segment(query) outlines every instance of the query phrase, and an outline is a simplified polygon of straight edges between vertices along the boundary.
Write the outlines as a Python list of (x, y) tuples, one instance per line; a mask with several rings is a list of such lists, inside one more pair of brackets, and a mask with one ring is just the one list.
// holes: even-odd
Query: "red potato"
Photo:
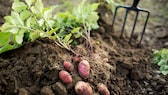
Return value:
[(88, 83), (81, 81), (80, 81), (76, 83), (75, 87), (75, 91), (77, 95), (92, 95), (93, 93), (93, 91), (91, 87)]
[(72, 62), (78, 63), (80, 61), (80, 57), (77, 55), (75, 55), (72, 60), (74, 61)]
[(72, 83), (72, 78), (70, 74), (66, 71), (63, 70), (59, 72), (59, 77), (63, 83), (69, 84)]
[(89, 65), (88, 61), (84, 60), (80, 62), (78, 66), (78, 71), (79, 75), (83, 78), (87, 78), (89, 76), (90, 72), (90, 63)]
[(99, 83), (98, 86), (98, 91), (100, 94), (101, 95), (110, 95), (110, 93), (108, 89), (103, 83)]
[(72, 63), (65, 61), (64, 61), (63, 65), (66, 70), (70, 72), (74, 70), (74, 67)]
[(77, 54), (75, 54), (72, 59), (74, 61), (72, 62), (78, 63), (83, 60), (85, 59), (85, 57), (81, 55)]

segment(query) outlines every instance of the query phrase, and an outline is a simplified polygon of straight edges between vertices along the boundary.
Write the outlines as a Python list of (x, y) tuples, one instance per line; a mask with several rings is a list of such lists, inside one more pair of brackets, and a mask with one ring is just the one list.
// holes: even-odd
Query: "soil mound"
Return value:
[[(5, 53), (0, 56), (0, 94), (3, 95), (76, 95), (74, 89), (75, 83), (81, 80), (85, 81), (89, 83), (93, 89), (94, 95), (98, 95), (97, 84), (99, 83), (103, 83), (107, 86), (110, 91), (111, 95), (168, 95), (168, 76), (162, 76), (158, 71), (157, 73), (158, 68), (152, 64), (152, 60), (151, 51), (142, 47), (143, 48), (136, 48), (136, 42), (133, 42), (132, 45), (127, 44), (129, 39), (125, 37), (119, 39), (119, 33), (115, 33), (112, 29), (111, 26), (101, 21), (98, 23), (102, 26), (97, 31), (93, 31), (92, 34), (93, 45), (95, 52), (89, 52), (89, 50), (86, 46), (86, 42), (82, 42), (74, 50), (78, 53), (84, 56), (89, 62), (91, 66), (91, 72), (90, 76), (86, 79), (82, 79), (79, 75), (77, 71), (77, 64), (72, 61), (73, 54), (70, 52), (57, 46), (53, 41), (46, 38), (38, 40), (32, 43), (30, 43), (18, 49), (11, 51)], [(75, 68), (74, 72), (69, 72), (72, 76), (73, 80), (73, 84), (63, 84), (59, 78), (58, 74), (60, 70), (64, 70), (63, 64), (64, 60), (72, 62)]]

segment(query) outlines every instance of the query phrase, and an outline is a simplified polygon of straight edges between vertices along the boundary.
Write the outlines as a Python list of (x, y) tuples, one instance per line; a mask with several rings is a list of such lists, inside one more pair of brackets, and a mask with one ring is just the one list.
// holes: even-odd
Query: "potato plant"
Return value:
[(168, 73), (168, 49), (163, 49), (159, 50), (153, 50), (153, 54), (154, 58), (153, 59), (154, 63), (158, 65), (159, 67), (160, 65), (160, 70), (162, 74), (167, 75)]
[(12, 5), (12, 10), (10, 15), (3, 18), (5, 18), (5, 22), (0, 28), (0, 54), (6, 51), (14, 49), (19, 47), (23, 45), (28, 42), (34, 41), (39, 38), (48, 37), (51, 39), (55, 40), (55, 43), (61, 47), (66, 49), (71, 50), (70, 44), (76, 39), (77, 39), (82, 36), (86, 39), (89, 39), (90, 35), (90, 31), (99, 27), (97, 23), (98, 18), (99, 18), (98, 14), (96, 10), (99, 4), (97, 3), (90, 4), (86, 4), (86, 0), (84, 0), (75, 8), (71, 11), (61, 12), (56, 13), (58, 14), (53, 14), (55, 9), (59, 6), (56, 6), (44, 7), (42, 0), (26, 0), (23, 2), (19, 0), (14, 0), (13, 4)]

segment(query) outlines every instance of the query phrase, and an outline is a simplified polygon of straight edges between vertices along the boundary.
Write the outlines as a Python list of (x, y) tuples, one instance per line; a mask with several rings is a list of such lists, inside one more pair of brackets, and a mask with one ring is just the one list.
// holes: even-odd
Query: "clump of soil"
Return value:
[(11, 8), (11, 7), (13, 0), (8, 0), (8, 2), (5, 1), (7, 0), (0, 0), (0, 10), (1, 8), (0, 13), (0, 25), (4, 23), (4, 21), (3, 17), (9, 14), (10, 14)]
[[(91, 72), (90, 76), (86, 79), (82, 79), (79, 75), (77, 71), (77, 64), (72, 61), (73, 54), (65, 49), (59, 47), (51, 40), (47, 38), (41, 39), (34, 42), (28, 44), (15, 50), (11, 51), (5, 53), (0, 56), (0, 95), (12, 95), (14, 94), (19, 95), (76, 95), (74, 89), (75, 83), (81, 80), (89, 82), (94, 91), (94, 95), (99, 95), (97, 91), (97, 83), (103, 83), (107, 86), (110, 91), (111, 95), (164, 95), (168, 94), (168, 76), (163, 76), (157, 71), (155, 71), (159, 69), (154, 65), (152, 63), (152, 59), (151, 50), (143, 48), (136, 48), (136, 41), (129, 45), (128, 42), (129, 39), (125, 37), (119, 39), (119, 33), (115, 33), (112, 29), (111, 26), (101, 21), (99, 21), (100, 26), (99, 30), (92, 32), (92, 42), (95, 52), (90, 53), (85, 44), (81, 44), (77, 46), (74, 50), (78, 53), (84, 56), (86, 60), (88, 60), (91, 66)], [(63, 63), (64, 60), (72, 62), (75, 67), (74, 71), (70, 73), (73, 79), (73, 84), (63, 84), (59, 78), (58, 74), (60, 70), (64, 70)]]

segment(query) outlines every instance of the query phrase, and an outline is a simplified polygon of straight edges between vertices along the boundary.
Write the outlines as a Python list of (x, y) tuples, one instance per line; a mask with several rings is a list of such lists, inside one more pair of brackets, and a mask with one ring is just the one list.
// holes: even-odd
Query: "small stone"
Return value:
[(159, 79), (160, 75), (157, 75), (153, 77), (153, 80), (156, 81)]
[(153, 79), (152, 78), (152, 74), (151, 76), (148, 72), (146, 75), (146, 79), (149, 80)]
[(143, 79), (143, 76), (141, 72), (140, 71), (136, 71), (132, 70), (131, 73), (131, 78), (134, 80), (139, 80)]
[(33, 86), (25, 88), (32, 94), (34, 95), (35, 94), (39, 92), (41, 90), (36, 86)]
[(138, 81), (134, 81), (132, 82), (135, 87), (136, 88), (141, 90), (142, 88)]
[(67, 95), (67, 91), (64, 85), (60, 82), (56, 82), (53, 86), (53, 90), (60, 95)]
[(102, 27), (99, 27), (99, 30), (102, 35), (103, 33), (104, 35), (105, 31), (104, 27), (100, 26)]
[(146, 87), (147, 86), (150, 84), (148, 82), (144, 81), (143, 81)]
[(164, 88), (163, 85), (157, 85), (156, 87), (155, 85), (155, 90), (158, 91), (160, 91)]
[(168, 85), (166, 85), (165, 87), (165, 91), (168, 95)]
[(106, 63), (110, 60), (107, 58), (103, 58), (103, 62), (107, 62)]
[(163, 84), (163, 86), (166, 82), (166, 80), (162, 78), (158, 78), (158, 82), (159, 84)]
[(133, 64), (125, 62), (120, 62), (120, 65), (124, 68), (128, 70), (129, 70), (133, 68)]
[(0, 57), (0, 68), (4, 68), (8, 66), (9, 66), (10, 62), (7, 60), (1, 59)]
[(30, 95), (29, 91), (24, 88), (20, 88), (19, 91), (18, 95)]
[(154, 92), (149, 92), (149, 95), (154, 95)]
[(153, 90), (151, 88), (147, 88), (146, 91), (151, 92)]
[(164, 42), (164, 47), (168, 47), (168, 42), (166, 42), (165, 44)]
[(159, 70), (155, 71), (154, 72), (159, 75), (160, 73), (161, 75), (161, 71), (157, 71)]
[(151, 84), (153, 87), (157, 86), (157, 83), (156, 82), (152, 82)]
[(43, 95), (55, 95), (49, 86), (44, 86), (41, 90), (40, 94)]

